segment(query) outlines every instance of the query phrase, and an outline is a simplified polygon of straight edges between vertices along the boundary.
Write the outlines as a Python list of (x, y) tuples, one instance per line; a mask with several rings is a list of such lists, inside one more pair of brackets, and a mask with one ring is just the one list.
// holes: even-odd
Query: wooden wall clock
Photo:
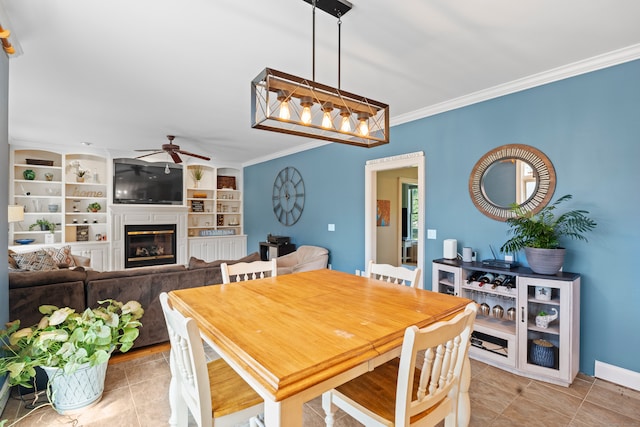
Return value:
[(305, 192), (304, 181), (299, 171), (293, 167), (284, 167), (277, 175), (274, 182), (272, 199), (273, 203), (273, 211), (279, 222), (286, 226), (290, 226), (296, 223), (302, 214), (304, 208)]

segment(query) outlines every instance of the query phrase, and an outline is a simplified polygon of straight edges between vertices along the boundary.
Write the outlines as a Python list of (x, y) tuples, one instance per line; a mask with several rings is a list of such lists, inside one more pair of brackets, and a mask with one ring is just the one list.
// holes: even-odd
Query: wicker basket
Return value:
[(550, 368), (554, 367), (555, 363), (555, 348), (553, 344), (545, 340), (541, 339), (536, 339), (531, 342), (530, 354), (530, 358), (531, 362), (537, 365)]

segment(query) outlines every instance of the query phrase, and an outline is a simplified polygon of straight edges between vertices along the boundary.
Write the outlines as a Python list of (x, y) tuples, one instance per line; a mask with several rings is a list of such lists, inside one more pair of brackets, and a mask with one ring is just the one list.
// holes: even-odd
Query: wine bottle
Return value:
[(479, 281), (478, 280), (484, 273), (481, 271), (474, 271), (474, 272), (470, 274), (467, 278), (467, 282), (468, 284), (475, 281)]
[(501, 285), (509, 288), (515, 288), (515, 277), (513, 276), (506, 276), (506, 278)]
[(492, 283), (496, 286), (501, 286), (506, 278), (507, 277), (503, 274), (499, 274), (493, 281)]
[(481, 282), (481, 286), (486, 283), (491, 283), (494, 279), (495, 277), (493, 273), (488, 272), (486, 273), (485, 273), (480, 277), (478, 281)]

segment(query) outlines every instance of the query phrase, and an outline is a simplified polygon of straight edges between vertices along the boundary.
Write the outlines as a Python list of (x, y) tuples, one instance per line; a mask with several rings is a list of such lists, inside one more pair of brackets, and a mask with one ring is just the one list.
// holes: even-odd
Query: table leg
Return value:
[(275, 402), (265, 398), (264, 407), (264, 421), (266, 427), (301, 427), (303, 424), (303, 402), (299, 402), (295, 399), (286, 399), (279, 402)]

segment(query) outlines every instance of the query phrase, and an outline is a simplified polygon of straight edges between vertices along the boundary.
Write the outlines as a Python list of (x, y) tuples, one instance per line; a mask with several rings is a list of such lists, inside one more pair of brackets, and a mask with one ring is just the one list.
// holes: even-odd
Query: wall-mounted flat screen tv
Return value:
[(155, 163), (143, 161), (138, 159), (119, 158), (114, 160), (113, 204), (157, 204), (180, 205), (184, 204), (183, 197), (183, 166), (171, 163), (159, 162)]

